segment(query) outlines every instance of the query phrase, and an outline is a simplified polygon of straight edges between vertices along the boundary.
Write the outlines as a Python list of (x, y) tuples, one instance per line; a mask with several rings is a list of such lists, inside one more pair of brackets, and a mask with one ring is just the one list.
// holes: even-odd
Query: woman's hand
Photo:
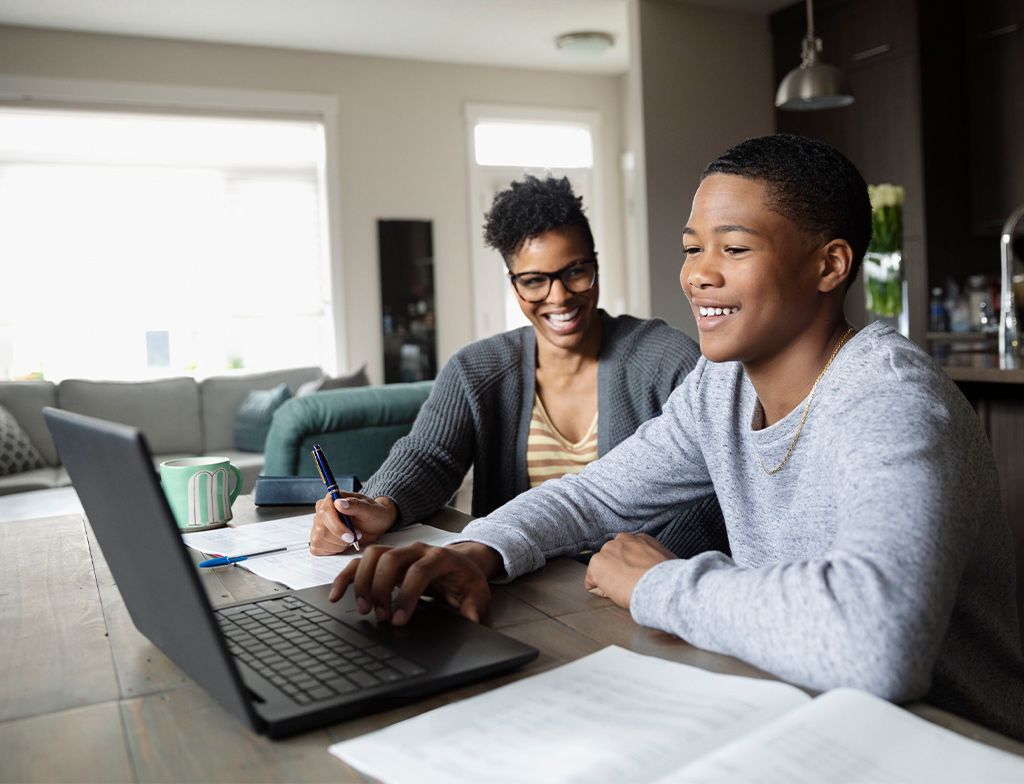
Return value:
[[(442, 598), (470, 620), (478, 623), (490, 600), (489, 578), (502, 570), (500, 554), (487, 546), (471, 542), (462, 542), (446, 548), (419, 543), (397, 548), (376, 545), (367, 548), (360, 557), (348, 564), (335, 579), (328, 599), (337, 602), (351, 584), (354, 592), (358, 611), (364, 614), (374, 610), (379, 621), (388, 621), (397, 626), (406, 624), (414, 612), (419, 598), (429, 589), (431, 594)], [(391, 596), (397, 586), (398, 592), (393, 601)]]
[(585, 588), (591, 592), (610, 599), (628, 611), (634, 587), (650, 568), (662, 562), (675, 559), (675, 555), (648, 534), (628, 534), (620, 533), (601, 548), (590, 560), (585, 579)]
[(397, 508), (391, 498), (381, 497), (373, 499), (361, 494), (340, 491), (342, 498), (334, 502), (329, 494), (317, 502), (313, 524), (310, 534), (310, 552), (315, 555), (331, 555), (343, 552), (353, 545), (355, 538), (339, 516), (344, 513), (351, 519), (357, 532), (360, 545), (372, 543), (393, 526), (398, 516)]

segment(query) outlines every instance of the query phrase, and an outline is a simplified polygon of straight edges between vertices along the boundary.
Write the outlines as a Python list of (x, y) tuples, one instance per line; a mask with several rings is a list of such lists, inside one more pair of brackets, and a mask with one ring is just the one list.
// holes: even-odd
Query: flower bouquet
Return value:
[(904, 198), (904, 187), (886, 183), (867, 186), (872, 210), (872, 234), (864, 261), (864, 279), (867, 310), (876, 317), (892, 321), (901, 314), (903, 307), (903, 285), (902, 246), (903, 232), (902, 209)]

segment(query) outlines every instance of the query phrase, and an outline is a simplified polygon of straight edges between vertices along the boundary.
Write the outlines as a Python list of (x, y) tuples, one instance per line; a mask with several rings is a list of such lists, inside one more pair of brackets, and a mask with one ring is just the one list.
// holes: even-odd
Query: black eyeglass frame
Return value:
[[(574, 262), (552, 273), (533, 271), (526, 271), (519, 273), (508, 272), (510, 281), (515, 292), (523, 301), (531, 303), (541, 302), (549, 296), (554, 280), (560, 280), (564, 288), (571, 293), (581, 293), (591, 290), (597, 283), (599, 277), (597, 259), (582, 259)], [(579, 291), (572, 290), (564, 278), (567, 272), (586, 265), (593, 265), (593, 275), (589, 286)], [(542, 276), (548, 278), (548, 284), (544, 291), (543, 295), (535, 298), (529, 298), (523, 294), (517, 283), (518, 279), (527, 276)]]

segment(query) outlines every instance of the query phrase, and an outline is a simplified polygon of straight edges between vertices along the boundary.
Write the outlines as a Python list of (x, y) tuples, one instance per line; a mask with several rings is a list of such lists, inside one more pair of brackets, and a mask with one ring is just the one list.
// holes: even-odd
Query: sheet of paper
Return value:
[[(331, 556), (313, 556), (306, 548), (246, 560), (238, 565), (265, 579), (281, 583), (292, 589), (299, 589), (331, 583), (344, 566), (360, 554), (356, 553)], [(384, 535), (377, 543), (395, 546), (401, 546), (418, 542), (436, 545), (442, 545), (454, 538), (456, 534), (427, 525), (414, 525)]]
[(879, 784), (990, 782), (1024, 782), (1024, 759), (962, 737), (869, 694), (841, 688), (825, 694), (797, 710), (698, 761), (682, 771), (665, 777), (658, 784), (710, 784), (727, 781), (733, 784)]
[(298, 516), (234, 527), (228, 527), (206, 531), (183, 534), (182, 538), (186, 546), (204, 553), (226, 556), (236, 556), (286, 546), (307, 543), (312, 525), (313, 515), (308, 514)]
[(611, 646), (577, 661), (330, 747), (330, 752), (360, 770), (390, 784), (446, 782), (509, 784), (549, 782), (590, 784), (650, 781), (810, 700), (797, 688), (776, 682), (716, 674)]

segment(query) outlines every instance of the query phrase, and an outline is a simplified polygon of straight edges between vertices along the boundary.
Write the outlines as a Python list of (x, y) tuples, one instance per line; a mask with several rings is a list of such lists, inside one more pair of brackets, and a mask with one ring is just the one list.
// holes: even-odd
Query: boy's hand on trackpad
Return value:
[[(417, 601), (428, 590), (454, 607), (466, 618), (478, 623), (490, 600), (489, 578), (501, 568), (501, 559), (497, 552), (483, 545), (465, 542), (448, 547), (440, 547), (419, 543), (397, 548), (376, 545), (367, 548), (361, 558), (347, 565), (334, 581), (330, 594), (330, 601), (337, 601), (351, 585), (355, 594), (357, 609), (364, 614), (374, 610), (379, 621), (388, 621), (397, 626), (406, 624), (415, 611)], [(399, 593), (391, 599), (396, 586)]]

